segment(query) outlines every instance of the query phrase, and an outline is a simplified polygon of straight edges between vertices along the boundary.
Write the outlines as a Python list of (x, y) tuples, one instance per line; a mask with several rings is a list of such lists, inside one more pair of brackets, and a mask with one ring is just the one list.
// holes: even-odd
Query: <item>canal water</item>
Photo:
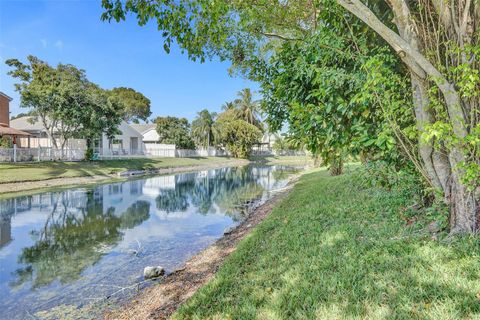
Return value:
[(137, 283), (145, 284), (143, 280), (143, 270), (145, 266), (163, 266), (168, 273), (179, 267), (189, 258), (211, 244), (223, 235), (224, 230), (240, 223), (245, 217), (251, 205), (268, 199), (274, 190), (284, 187), (292, 173), (298, 172), (299, 168), (283, 166), (245, 166), (146, 178), (85, 188), (77, 188), (0, 200), (0, 314), (2, 319), (23, 319), (62, 318), (51, 310), (77, 310), (95, 302), (120, 300), (133, 293)]

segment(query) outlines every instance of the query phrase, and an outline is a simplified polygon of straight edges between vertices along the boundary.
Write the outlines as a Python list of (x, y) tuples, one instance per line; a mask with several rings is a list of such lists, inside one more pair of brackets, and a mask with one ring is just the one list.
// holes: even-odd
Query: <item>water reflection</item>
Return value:
[[(202, 249), (220, 236), (225, 228), (242, 219), (251, 200), (268, 196), (268, 191), (283, 185), (286, 173), (293, 171), (289, 167), (255, 167), (247, 166), (157, 177), (105, 185), (87, 189), (75, 189), (59, 192), (52, 192), (0, 201), (0, 311), (14, 318), (18, 316), (17, 312), (28, 305), (33, 310), (62, 303), (73, 303), (75, 296), (85, 297), (92, 293), (92, 284), (133, 282), (138, 276), (138, 271), (146, 264), (161, 264), (168, 268), (180, 264), (189, 256)], [(144, 250), (143, 255), (132, 258), (127, 249), (137, 242)], [(59, 291), (68, 289), (70, 293), (58, 296)], [(94, 289), (96, 294), (109, 292)]]

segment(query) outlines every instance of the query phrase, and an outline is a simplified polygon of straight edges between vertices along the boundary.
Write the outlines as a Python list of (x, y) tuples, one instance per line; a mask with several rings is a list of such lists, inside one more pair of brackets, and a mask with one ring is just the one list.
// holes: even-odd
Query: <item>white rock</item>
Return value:
[(147, 279), (156, 278), (161, 276), (164, 275), (165, 271), (163, 267), (159, 266), (154, 267), (152, 266), (148, 266), (144, 268), (144, 278)]

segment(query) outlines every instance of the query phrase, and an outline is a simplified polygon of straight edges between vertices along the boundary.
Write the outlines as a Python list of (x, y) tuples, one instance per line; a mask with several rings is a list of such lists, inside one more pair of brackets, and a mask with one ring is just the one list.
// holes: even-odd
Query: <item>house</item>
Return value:
[(253, 151), (258, 154), (264, 154), (262, 153), (268, 154), (272, 153), (274, 143), (279, 137), (277, 133), (273, 133), (265, 132), (262, 137), (260, 141), (253, 146)]
[[(47, 132), (43, 125), (39, 119), (33, 116), (24, 116), (22, 117), (11, 120), (10, 125), (14, 128), (28, 133), (30, 136), (26, 138), (20, 138), (18, 144), (19, 147), (24, 148), (53, 148), (53, 143), (49, 137), (48, 138)], [(86, 143), (84, 139), (68, 139), (68, 140), (65, 146), (66, 149), (86, 149)], [(53, 132), (54, 136), (57, 136), (57, 130), (54, 128)], [(60, 143), (62, 141), (57, 141)]]
[[(123, 120), (118, 128), (121, 133), (112, 139), (108, 139), (104, 133), (101, 138), (94, 141), (94, 151), (101, 156), (130, 155), (141, 155), (145, 154), (145, 148), (143, 142), (143, 135), (133, 128)], [(24, 131), (31, 135), (29, 138), (21, 138), (19, 146), (29, 148), (52, 148), (52, 142), (47, 133), (42, 123), (37, 118), (30, 116), (25, 116), (11, 121), (11, 126), (16, 129)], [(85, 139), (68, 139), (66, 145), (66, 149), (77, 150), (85, 150), (87, 146)], [(53, 130), (55, 135), (56, 130)]]
[(102, 138), (95, 142), (94, 150), (102, 156), (123, 155), (145, 155), (145, 146), (143, 142), (143, 135), (138, 131), (134, 129), (131, 125), (126, 122), (122, 120), (118, 128), (121, 134), (117, 135), (112, 139), (108, 139), (106, 135), (102, 133)]
[(152, 156), (165, 157), (176, 157), (176, 149), (175, 145), (171, 144), (163, 144), (159, 142), (160, 137), (156, 129), (156, 124), (131, 124), (130, 126), (142, 134), (142, 139), (145, 150), (145, 154)]
[(0, 91), (0, 138), (7, 137), (11, 137), (15, 146), (17, 141), (17, 137), (29, 136), (29, 134), (11, 127), (10, 126), (10, 114), (9, 103), (13, 100), (9, 96)]
[(141, 133), (143, 137), (142, 141), (146, 144), (153, 143), (159, 143), (159, 139), (160, 139), (158, 132), (156, 130), (156, 124), (131, 124), (130, 126), (134, 129)]

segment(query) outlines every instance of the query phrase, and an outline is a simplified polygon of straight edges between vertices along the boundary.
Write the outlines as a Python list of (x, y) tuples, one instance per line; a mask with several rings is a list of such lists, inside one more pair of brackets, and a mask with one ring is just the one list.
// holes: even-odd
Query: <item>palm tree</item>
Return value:
[(236, 108), (236, 106), (234, 102), (225, 102), (222, 106), (222, 110), (227, 111), (231, 110), (235, 110)]
[(192, 121), (192, 136), (197, 146), (208, 147), (210, 146), (213, 139), (213, 135), (212, 131), (215, 117), (217, 113), (211, 112), (205, 109), (197, 113), (197, 117)]
[(262, 130), (264, 129), (259, 119), (259, 111), (260, 101), (254, 101), (252, 93), (249, 88), (246, 88), (237, 93), (238, 98), (234, 101), (236, 108), (239, 112), (241, 118), (251, 124), (256, 126)]

